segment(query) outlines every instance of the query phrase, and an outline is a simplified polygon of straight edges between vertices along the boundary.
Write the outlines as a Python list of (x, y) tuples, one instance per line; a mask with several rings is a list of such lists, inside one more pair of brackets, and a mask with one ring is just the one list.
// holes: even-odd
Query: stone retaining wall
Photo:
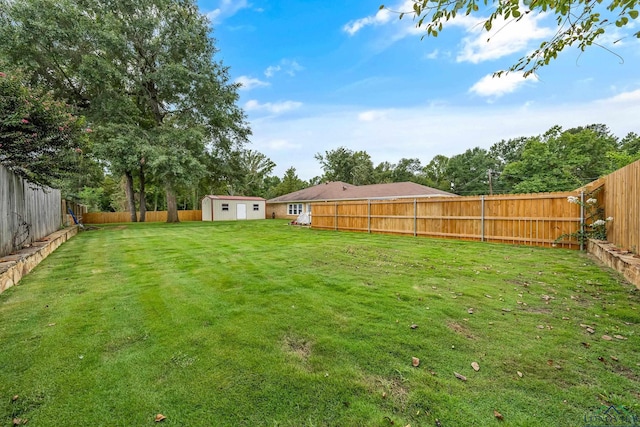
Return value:
[(0, 293), (9, 288), (17, 284), (20, 280), (63, 243), (78, 233), (78, 226), (73, 226), (53, 233), (46, 237), (35, 242), (29, 247), (23, 249), (17, 252), (0, 258)]
[(605, 264), (621, 273), (628, 281), (640, 289), (640, 256), (636, 255), (631, 252), (619, 249), (613, 244), (608, 242), (593, 240), (589, 240), (587, 247), (587, 251), (595, 256)]

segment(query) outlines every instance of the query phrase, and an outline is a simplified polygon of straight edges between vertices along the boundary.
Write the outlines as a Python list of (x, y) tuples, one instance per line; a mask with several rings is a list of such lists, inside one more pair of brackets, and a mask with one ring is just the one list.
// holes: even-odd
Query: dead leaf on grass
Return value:
[(420, 362), (419, 358), (415, 357), (412, 357), (412, 366), (417, 367), (419, 366)]
[(627, 340), (627, 338), (621, 335), (614, 335), (615, 338), (621, 340)]
[(617, 361), (619, 361), (618, 357), (611, 355), (613, 356), (610, 356), (612, 360)]
[(519, 371), (517, 371), (517, 375), (521, 378), (523, 377), (523, 373)]
[(595, 330), (593, 328), (589, 327), (586, 328), (587, 332), (589, 332), (591, 334), (595, 333)]
[(480, 370), (480, 367), (478, 363), (476, 362), (472, 362), (471, 365), (474, 370), (475, 372), (476, 370), (476, 372)]
[(612, 337), (607, 335), (603, 335), (601, 338), (604, 340), (609, 341), (611, 341), (613, 338)]
[(468, 314), (474, 314), (474, 309), (472, 308), (470, 308), (467, 310)]
[(463, 381), (467, 381), (467, 378), (463, 375), (460, 374), (456, 372), (454, 372), (455, 377)]
[(495, 418), (497, 418), (499, 420), (504, 420), (504, 419), (503, 415), (499, 412), (495, 410), (494, 409), (494, 414)]
[(589, 348), (591, 345), (592, 344), (585, 342), (580, 343), (586, 348)]
[(14, 395), (12, 398), (12, 402), (14, 402), (18, 400), (19, 396), (20, 395)]
[(18, 418), (13, 418), (12, 422), (13, 426), (15, 426), (24, 425), (28, 423), (28, 419)]
[(418, 325), (417, 324), (413, 324), (409, 327), (412, 329), (417, 329), (418, 327)]
[(165, 417), (164, 415), (159, 413), (155, 417), (155, 422), (160, 422), (166, 419), (166, 415)]

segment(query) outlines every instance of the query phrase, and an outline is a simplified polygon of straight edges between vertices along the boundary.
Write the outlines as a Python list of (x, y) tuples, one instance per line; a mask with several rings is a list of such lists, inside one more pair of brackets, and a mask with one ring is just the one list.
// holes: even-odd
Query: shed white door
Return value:
[(246, 204), (237, 204), (237, 214), (236, 219), (239, 220), (245, 220), (247, 219), (247, 215)]

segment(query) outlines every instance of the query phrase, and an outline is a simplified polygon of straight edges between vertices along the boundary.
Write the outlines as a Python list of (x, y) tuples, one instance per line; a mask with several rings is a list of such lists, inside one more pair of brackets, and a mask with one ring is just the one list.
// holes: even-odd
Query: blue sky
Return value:
[[(626, 35), (640, 24), (636, 22), (623, 31), (613, 26), (600, 43), (615, 54), (597, 46), (583, 52), (573, 48), (566, 49), (557, 60), (526, 80), (514, 72), (500, 79), (491, 78), (492, 73), (507, 68), (550, 36), (557, 28), (552, 17), (530, 15), (516, 24), (494, 25), (501, 30), (487, 43), (487, 33), (478, 31), (478, 21), (469, 17), (457, 19), (436, 38), (421, 38), (424, 32), (415, 28), (411, 16), (399, 21), (397, 15), (378, 10), (382, 0), (317, 1), (199, 0), (200, 10), (211, 18), (219, 59), (229, 68), (231, 79), (244, 84), (240, 92), (240, 106), (246, 111), (253, 134), (248, 148), (262, 152), (277, 164), (274, 174), (282, 177), (287, 168), (294, 166), (300, 179), (309, 179), (323, 173), (314, 155), (343, 146), (355, 151), (364, 150), (370, 154), (375, 165), (383, 161), (396, 162), (402, 158), (418, 158), (425, 165), (437, 154), (452, 156), (477, 146), (487, 148), (503, 139), (541, 134), (555, 124), (565, 128), (603, 122), (620, 138), (632, 131), (640, 134), (640, 40)], [(411, 0), (384, 3), (393, 10), (410, 11)]]

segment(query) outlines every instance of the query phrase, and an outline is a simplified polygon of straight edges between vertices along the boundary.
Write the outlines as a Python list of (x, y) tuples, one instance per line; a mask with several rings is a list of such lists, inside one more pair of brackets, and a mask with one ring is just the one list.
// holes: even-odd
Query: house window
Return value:
[(222, 206), (222, 211), (229, 211), (229, 204), (227, 203), (223, 203)]
[(298, 215), (302, 213), (303, 211), (303, 205), (301, 204), (288, 204), (288, 214), (291, 215)]
[(260, 210), (259, 205), (260, 204), (253, 204), (253, 209), (254, 211), (258, 211)]

